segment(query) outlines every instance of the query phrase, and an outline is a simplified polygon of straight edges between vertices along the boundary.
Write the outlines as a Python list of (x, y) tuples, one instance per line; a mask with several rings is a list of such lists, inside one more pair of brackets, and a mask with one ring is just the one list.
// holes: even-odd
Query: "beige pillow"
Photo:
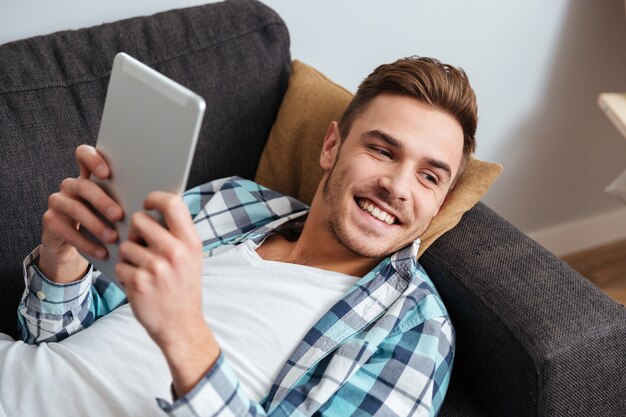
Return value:
[[(330, 122), (339, 119), (352, 97), (351, 93), (333, 82), (313, 68), (295, 59), (292, 64), (292, 72), (284, 99), (262, 155), (256, 175), (256, 181), (269, 188), (285, 194), (293, 196), (310, 205), (324, 171), (319, 167), (319, 157), (324, 137)], [(421, 237), (419, 256), (441, 235), (459, 223), (463, 214), (477, 203), (502, 171), (502, 165), (471, 159), (468, 163), (456, 186), (448, 195), (441, 210)]]

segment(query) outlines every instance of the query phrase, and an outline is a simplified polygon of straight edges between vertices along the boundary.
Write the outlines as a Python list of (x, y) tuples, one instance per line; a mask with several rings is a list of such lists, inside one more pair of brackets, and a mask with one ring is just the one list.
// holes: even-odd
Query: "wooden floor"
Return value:
[(609, 296), (624, 305), (626, 305), (626, 241), (621, 241), (616, 243), (578, 253), (565, 256), (562, 259), (603, 290)]

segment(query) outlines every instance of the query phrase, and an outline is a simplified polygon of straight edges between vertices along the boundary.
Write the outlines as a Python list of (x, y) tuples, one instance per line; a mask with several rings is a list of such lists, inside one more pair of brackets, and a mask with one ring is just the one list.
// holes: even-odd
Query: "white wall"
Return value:
[[(504, 1), (492, 0), (392, 1), (368, 0), (266, 0), (286, 21), (292, 37), (292, 56), (311, 64), (351, 90), (378, 64), (408, 55), (432, 56), (464, 68), (473, 82), (479, 100), (478, 158), (501, 162), (506, 170), (485, 199), (486, 203), (525, 232), (541, 232), (621, 210), (622, 206), (603, 193), (603, 187), (626, 168), (626, 142), (596, 106), (597, 93), (608, 91), (626, 91), (626, 23), (623, 0), (550, 0)], [(0, 43), (63, 29), (84, 27), (104, 22), (204, 2), (198, 1), (151, 0), (88, 2), (31, 0), (22, 2), (5, 2), (0, 9)], [(585, 247), (584, 235), (579, 246)]]

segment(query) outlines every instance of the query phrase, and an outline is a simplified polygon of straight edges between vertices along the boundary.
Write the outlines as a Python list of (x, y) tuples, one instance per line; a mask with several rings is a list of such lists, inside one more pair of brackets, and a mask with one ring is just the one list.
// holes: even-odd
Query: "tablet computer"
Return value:
[[(109, 180), (101, 181), (92, 176), (92, 180), (98, 184), (116, 201), (120, 204), (124, 212), (124, 219), (113, 225), (103, 216), (99, 216), (120, 235), (118, 241), (112, 244), (105, 244), (109, 255), (107, 259), (101, 260), (82, 253), (94, 266), (109, 278), (116, 279), (114, 268), (119, 259), (118, 244), (127, 239), (132, 213), (143, 209), (144, 200), (151, 191), (161, 191), (182, 194), (186, 184), (205, 108), (205, 101), (198, 95), (124, 53), (120, 53), (115, 56), (96, 145), (96, 149), (100, 152), (109, 165), (111, 172)], [(80, 229), (88, 238), (102, 244), (99, 240), (85, 229)], [(158, 213), (150, 212), (153, 216), (162, 222)]]

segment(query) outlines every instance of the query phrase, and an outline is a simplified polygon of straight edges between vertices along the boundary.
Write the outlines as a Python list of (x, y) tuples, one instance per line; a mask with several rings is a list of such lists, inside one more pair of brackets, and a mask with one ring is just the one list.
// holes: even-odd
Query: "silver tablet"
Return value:
[[(120, 53), (115, 56), (96, 147), (110, 166), (112, 175), (107, 181), (100, 181), (92, 177), (124, 210), (124, 219), (113, 226), (101, 216), (107, 223), (117, 230), (119, 237), (118, 243), (105, 245), (110, 255), (105, 261), (83, 254), (94, 266), (111, 279), (115, 279), (114, 267), (118, 260), (118, 244), (127, 239), (132, 213), (143, 209), (144, 200), (150, 192), (159, 190), (182, 195), (187, 180), (206, 104), (201, 97), (126, 54)], [(100, 242), (96, 237), (81, 229), (90, 239)], [(161, 221), (157, 213), (150, 213)]]

